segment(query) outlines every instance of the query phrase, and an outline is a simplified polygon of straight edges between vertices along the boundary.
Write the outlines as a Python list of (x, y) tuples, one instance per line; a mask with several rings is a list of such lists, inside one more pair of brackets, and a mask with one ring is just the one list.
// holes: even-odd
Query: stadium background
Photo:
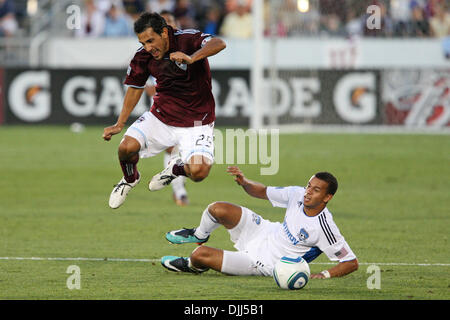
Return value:
[[(449, 165), (450, 85), (450, 16), (448, 2), (443, 0), (397, 0), (375, 1), (337, 0), (236, 1), (202, 0), (163, 1), (69, 0), (0, 0), (0, 131), (1, 163), (0, 298), (15, 299), (193, 299), (448, 299)], [(102, 127), (114, 123), (120, 110), (125, 89), (122, 84), (129, 61), (139, 46), (132, 31), (132, 22), (142, 10), (158, 11), (164, 8), (173, 12), (182, 28), (194, 28), (223, 37), (227, 43), (227, 50), (210, 59), (217, 109), (217, 127), (280, 128), (280, 173), (276, 176), (258, 176), (258, 165), (242, 165), (248, 176), (265, 183), (282, 185), (301, 184), (314, 172), (326, 168), (336, 173), (343, 185), (330, 209), (362, 264), (357, 274), (327, 283), (311, 282), (300, 296), (279, 292), (268, 279), (232, 279), (213, 274), (203, 283), (196, 279), (167, 273), (154, 262), (164, 254), (188, 254), (192, 248), (174, 248), (162, 242), (164, 231), (196, 224), (203, 208), (212, 201), (223, 200), (244, 204), (275, 220), (280, 219), (280, 213), (244, 195), (224, 173), (226, 165), (217, 165), (209, 178), (200, 184), (187, 184), (192, 206), (180, 209), (171, 202), (170, 191), (162, 191), (161, 196), (149, 195), (144, 186), (134, 192), (121, 212), (112, 214), (106, 207), (106, 199), (119, 172), (115, 157), (118, 138), (108, 144), (101, 141)], [(83, 271), (82, 290), (69, 290), (66, 286), (66, 267), (77, 263)], [(382, 290), (367, 290), (367, 265), (373, 262), (382, 268)], [(375, 4), (381, 12), (381, 29), (370, 29), (367, 24), (370, 14), (366, 8)], [(162, 159), (158, 157), (140, 163), (143, 172), (149, 175), (160, 170)], [(144, 259), (148, 262), (109, 262), (99, 267), (98, 257)], [(221, 230), (210, 244), (231, 249), (226, 232)], [(128, 124), (148, 107), (151, 99), (144, 95)], [(257, 3), (262, 4), (259, 25), (251, 9)], [(185, 285), (177, 294), (169, 293), (175, 281)], [(260, 73), (258, 95), (253, 89), (255, 71)], [(86, 257), (92, 260), (65, 261), (66, 257)], [(325, 265), (312, 265), (313, 271), (320, 271)], [(86, 24), (87, 11), (95, 18)], [(211, 294), (201, 293), (201, 289), (212, 290)], [(317, 263), (328, 263), (322, 256)]]

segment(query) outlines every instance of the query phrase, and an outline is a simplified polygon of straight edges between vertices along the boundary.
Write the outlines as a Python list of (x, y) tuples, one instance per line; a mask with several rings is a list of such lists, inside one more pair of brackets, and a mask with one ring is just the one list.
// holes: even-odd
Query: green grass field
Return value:
[[(313, 280), (301, 291), (285, 291), (278, 288), (271, 277), (233, 277), (210, 271), (201, 275), (177, 274), (165, 270), (157, 260), (163, 255), (189, 255), (195, 245), (174, 246), (165, 240), (164, 235), (168, 230), (197, 226), (202, 212), (209, 203), (219, 200), (227, 201), (247, 206), (269, 220), (283, 220), (284, 210), (272, 207), (268, 201), (251, 198), (225, 173), (226, 164), (216, 164), (205, 182), (187, 184), (191, 205), (182, 209), (173, 204), (170, 187), (151, 194), (147, 188), (148, 180), (162, 168), (162, 156), (141, 160), (139, 167), (143, 178), (122, 207), (113, 211), (107, 205), (110, 192), (121, 176), (116, 154), (120, 136), (107, 143), (102, 140), (103, 127), (88, 127), (83, 133), (75, 134), (66, 127), (50, 127), (18, 126), (0, 128), (0, 299), (168, 299), (232, 300), (385, 299), (450, 299), (450, 253), (448, 239), (450, 228), (450, 136), (444, 135), (307, 134), (280, 135), (280, 170), (276, 176), (259, 176), (259, 165), (240, 165), (246, 176), (268, 185), (304, 185), (313, 173), (324, 170), (334, 173), (339, 181), (339, 189), (329, 207), (339, 228), (358, 257), (360, 269), (347, 277), (325, 280)], [(218, 228), (207, 245), (232, 250), (232, 244), (225, 229)], [(367, 284), (369, 264), (379, 265), (381, 272), (381, 289), (368, 290)], [(66, 285), (69, 265), (77, 265), (81, 271), (81, 289), (69, 290)], [(322, 254), (310, 267), (313, 273), (330, 267), (328, 259)], [(25, 258), (101, 258), (85, 261), (19, 260), (6, 258)], [(102, 258), (147, 259), (151, 261), (107, 261)]]

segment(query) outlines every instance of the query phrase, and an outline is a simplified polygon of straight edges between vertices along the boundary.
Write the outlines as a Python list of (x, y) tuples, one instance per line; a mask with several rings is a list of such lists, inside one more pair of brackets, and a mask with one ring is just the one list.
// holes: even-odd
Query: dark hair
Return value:
[(134, 31), (137, 35), (143, 32), (148, 28), (152, 28), (154, 32), (160, 35), (162, 34), (164, 26), (165, 27), (167, 27), (167, 24), (164, 18), (160, 16), (160, 15), (156, 13), (153, 13), (143, 12), (135, 22), (134, 25)]
[(327, 182), (328, 186), (327, 189), (327, 193), (333, 195), (335, 194), (338, 188), (338, 184), (337, 180), (331, 173), (327, 172), (319, 172), (315, 174), (315, 177), (323, 181)]

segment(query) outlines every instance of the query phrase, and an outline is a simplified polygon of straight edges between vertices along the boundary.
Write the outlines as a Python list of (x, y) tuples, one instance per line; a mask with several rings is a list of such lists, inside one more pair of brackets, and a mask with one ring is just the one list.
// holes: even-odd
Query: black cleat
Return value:
[(208, 268), (204, 269), (200, 269), (194, 268), (189, 267), (189, 258), (184, 257), (172, 256), (165, 256), (161, 258), (161, 262), (162, 266), (171, 271), (178, 272), (185, 272), (197, 274), (204, 272), (208, 270)]

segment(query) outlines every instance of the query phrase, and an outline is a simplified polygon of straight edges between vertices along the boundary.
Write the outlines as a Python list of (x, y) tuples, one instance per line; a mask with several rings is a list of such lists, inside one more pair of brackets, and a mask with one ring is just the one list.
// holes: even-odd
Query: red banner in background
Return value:
[(436, 127), (446, 127), (450, 126), (450, 70), (386, 70), (382, 72), (382, 101), (384, 105), (384, 123), (391, 125), (398, 125)]

